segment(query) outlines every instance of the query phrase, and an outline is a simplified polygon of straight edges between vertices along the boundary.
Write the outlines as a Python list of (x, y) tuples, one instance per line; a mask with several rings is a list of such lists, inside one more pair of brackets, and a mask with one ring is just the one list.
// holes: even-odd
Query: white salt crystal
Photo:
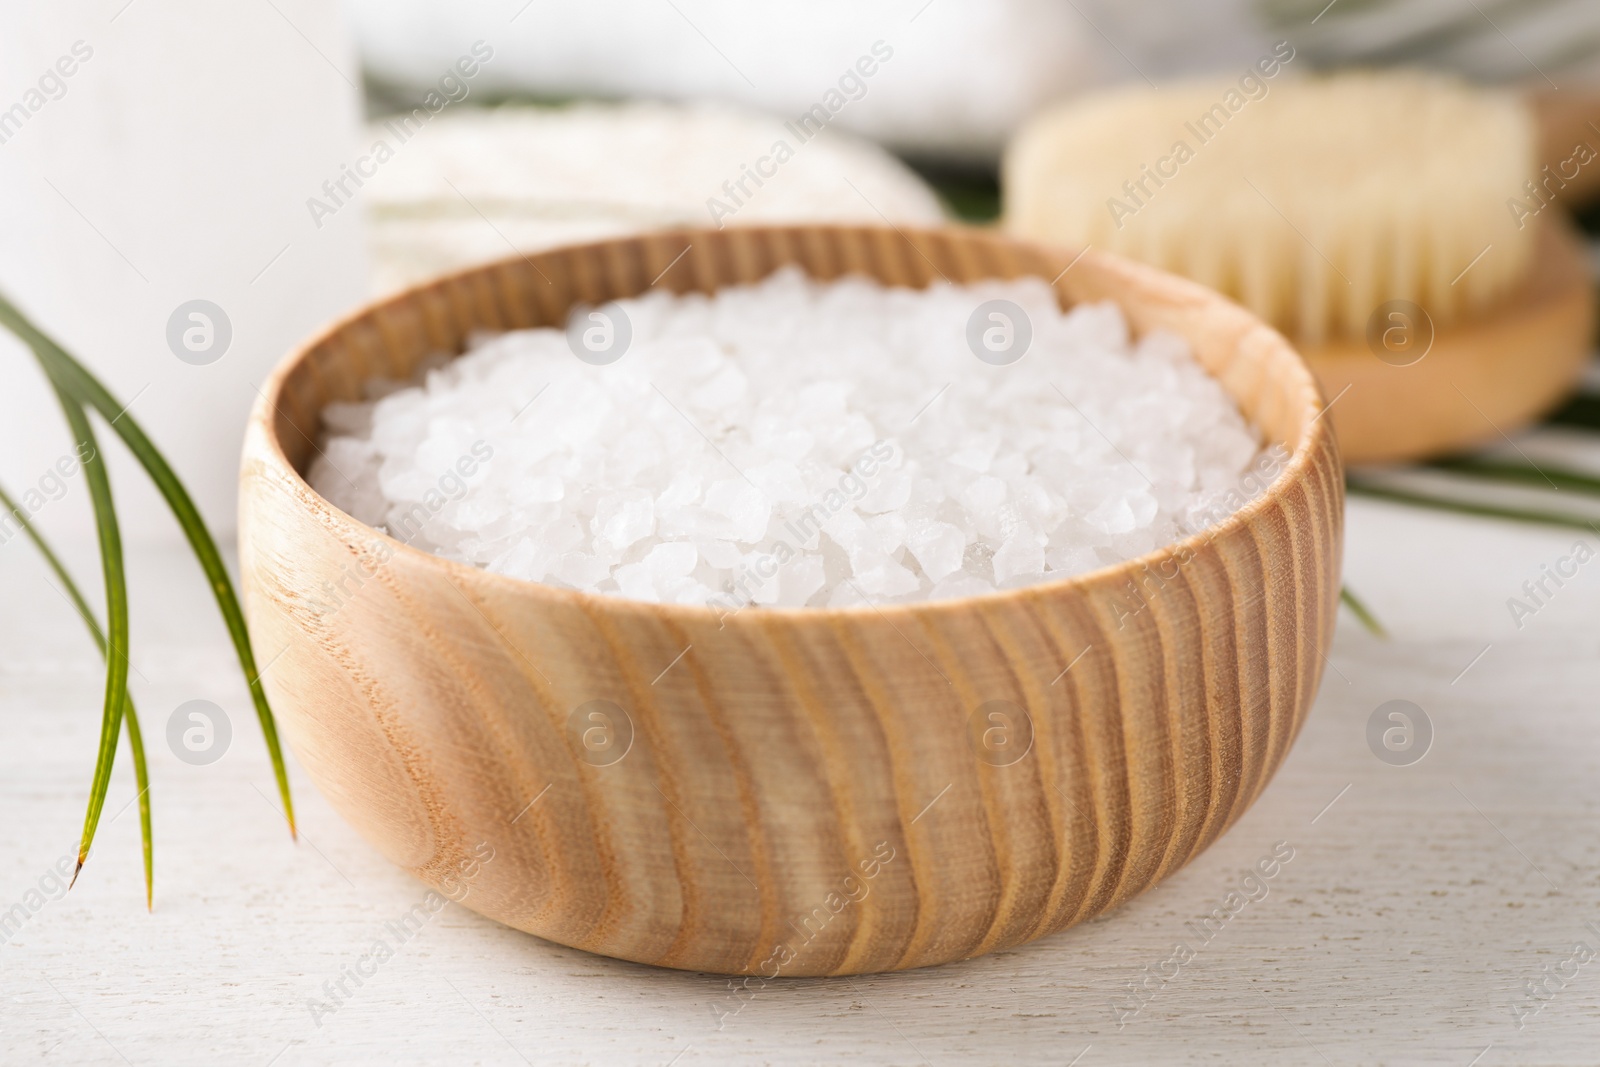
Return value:
[(652, 547), (642, 562), (647, 569), (661, 577), (686, 576), (692, 571), (698, 559), (698, 553), (693, 544), (681, 542), (663, 542)]
[(1001, 443), (1001, 435), (997, 429), (972, 436), (965, 444), (947, 457), (948, 461), (978, 473), (987, 472)]
[(871, 533), (865, 521), (855, 510), (847, 508), (828, 519), (823, 528), (833, 541), (848, 552), (867, 545)]
[(633, 599), (659, 601), (667, 599), (657, 584), (656, 577), (642, 562), (619, 566), (613, 573), (613, 578), (622, 595)]
[(699, 554), (711, 567), (723, 571), (735, 568), (746, 556), (734, 542), (719, 540), (703, 540), (695, 543)]
[(958, 573), (934, 585), (927, 595), (927, 599), (948, 599), (980, 595), (995, 591), (995, 586), (991, 583), (963, 572)]
[(868, 549), (852, 555), (853, 580), (861, 592), (873, 600), (901, 596), (917, 591), (921, 585), (913, 572), (897, 563), (886, 554)]
[(781, 593), (779, 603), (788, 607), (803, 607), (823, 588), (825, 581), (823, 561), (819, 556), (802, 556), (791, 561), (781, 571)]
[(995, 552), (991, 562), (996, 583), (1004, 587), (1025, 576), (1043, 575), (1045, 570), (1044, 539), (1031, 529), (1025, 527), (1012, 534)]
[(562, 556), (550, 573), (559, 580), (568, 585), (578, 588), (590, 588), (610, 576), (610, 567), (604, 560), (591, 555), (579, 552), (572, 552)]
[[(1106, 301), (1061, 313), (1041, 278), (893, 290), (858, 276), (820, 283), (788, 268), (761, 282), (706, 295), (654, 291), (619, 303), (633, 328), (629, 349), (614, 363), (598, 367), (575, 359), (561, 329), (475, 335), (463, 357), (429, 360), (417, 384), (371, 383), (367, 403), (330, 405), (324, 412), (325, 439), (309, 473), (314, 488), (352, 515), (426, 550), (519, 578), (627, 597), (718, 608), (834, 606), (967, 596), (1075, 575), (1152, 550), (1221, 519), (1248, 496), (1239, 483), (1261, 452), (1259, 436), (1177, 335), (1156, 330), (1132, 343), (1121, 310)], [(981, 303), (1007, 299), (1026, 310), (1034, 338), (1024, 359), (1005, 368), (982, 363), (966, 345), (967, 321)]]
[(867, 514), (880, 514), (892, 512), (904, 507), (910, 500), (914, 479), (909, 472), (902, 470), (889, 470), (880, 475), (875, 483), (871, 484), (857, 504), (858, 510)]
[(705, 499), (706, 510), (726, 520), (727, 539), (743, 542), (756, 542), (764, 534), (771, 511), (771, 504), (761, 490), (741, 476), (720, 480), (707, 487)]
[(490, 562), (488, 568), (497, 572), (521, 578), (540, 578), (546, 573), (549, 563), (549, 551), (537, 545), (531, 538), (523, 537), (502, 555)]
[(747, 472), (752, 482), (758, 486), (766, 501), (779, 506), (785, 505), (802, 506), (810, 501), (810, 494), (799, 469), (794, 463), (781, 460), (774, 461), (754, 467)]
[(1157, 503), (1149, 493), (1134, 490), (1107, 498), (1085, 516), (1086, 521), (1108, 534), (1123, 534), (1148, 526), (1157, 512)]
[(927, 523), (911, 531), (908, 536), (908, 548), (925, 574), (931, 581), (936, 582), (961, 569), (967, 538), (961, 529), (949, 523), (936, 521)]
[(566, 486), (562, 478), (551, 475), (543, 475), (530, 478), (516, 486), (513, 491), (513, 498), (520, 503), (556, 502), (565, 496)]
[(751, 596), (751, 602), (756, 605), (763, 606), (772, 606), (780, 603), (781, 593), (781, 584), (779, 576), (775, 574), (771, 578), (762, 580), (753, 590)]
[(1005, 483), (989, 475), (980, 475), (959, 494), (960, 501), (973, 514), (994, 514), (1006, 500), (1007, 490)]
[(643, 492), (603, 498), (597, 503), (593, 528), (595, 545), (604, 553), (618, 555), (653, 532), (655, 524), (654, 499)]

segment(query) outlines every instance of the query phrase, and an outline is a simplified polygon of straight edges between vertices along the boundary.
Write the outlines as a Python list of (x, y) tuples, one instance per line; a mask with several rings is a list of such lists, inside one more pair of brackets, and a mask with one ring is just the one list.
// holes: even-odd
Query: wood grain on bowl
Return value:
[[(392, 860), (485, 915), (568, 946), (663, 966), (765, 976), (855, 973), (937, 964), (1020, 943), (1097, 915), (1152, 885), (1204, 849), (1258, 797), (1294, 738), (1318, 687), (1336, 612), (1342, 537), (1342, 470), (1313, 376), (1280, 336), (1212, 292), (1116, 257), (1039, 247), (979, 231), (814, 226), (659, 233), (520, 257), (450, 276), (359, 311), (291, 355), (268, 382), (250, 424), (243, 463), (242, 564), (250, 624), (268, 670), (265, 681), (299, 761), (339, 811)], [(904, 285), (1033, 274), (1052, 280), (1064, 303), (1114, 298), (1137, 330), (1177, 329), (1266, 435), (1289, 450), (1279, 478), (1230, 519), (1167, 550), (1074, 579), (967, 600), (845, 609), (715, 611), (580, 593), (510, 579), (416, 551), (334, 509), (304, 482), (325, 403), (356, 398), (368, 378), (407, 378), (429, 354), (460, 352), (470, 331), (560, 324), (569, 306), (636, 294), (654, 284), (685, 292), (756, 279), (790, 262), (823, 279), (853, 272)]]

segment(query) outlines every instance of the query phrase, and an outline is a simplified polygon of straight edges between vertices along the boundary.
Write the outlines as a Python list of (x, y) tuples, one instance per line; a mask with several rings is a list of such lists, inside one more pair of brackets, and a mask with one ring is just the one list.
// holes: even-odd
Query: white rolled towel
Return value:
[[(594, 0), (559, 4), (538, 0), (468, 0), (448, 4), (427, 0), (345, 0), (366, 70), (378, 80), (408, 89), (430, 86), (472, 42), (482, 40), (495, 52), (480, 78), (487, 92), (558, 97), (584, 96), (727, 100), (792, 119), (812, 108), (845, 82), (837, 125), (909, 153), (992, 160), (1013, 128), (1035, 108), (1099, 79), (1118, 62), (1084, 19), (1060, 0), (905, 0), (865, 3), (858, 0), (813, 0), (791, 4), (752, 4), (745, 0)], [(863, 58), (883, 57), (870, 77), (851, 76)]]
[(619, 105), (587, 103), (562, 107), (446, 108), (423, 121), (393, 117), (369, 123), (367, 141), (393, 150), (361, 189), (369, 224), (375, 290), (385, 292), (453, 268), (566, 243), (662, 227), (832, 220), (934, 225), (944, 217), (937, 197), (921, 179), (878, 146), (825, 127), (821, 131), (719, 104), (679, 105), (645, 102)]

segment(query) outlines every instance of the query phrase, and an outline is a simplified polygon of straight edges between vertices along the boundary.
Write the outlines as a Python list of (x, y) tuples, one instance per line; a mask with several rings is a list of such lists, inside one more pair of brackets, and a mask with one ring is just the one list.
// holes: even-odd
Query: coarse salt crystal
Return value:
[[(323, 412), (326, 438), (309, 474), (314, 488), (356, 517), (428, 551), (520, 578), (624, 597), (718, 608), (831, 606), (968, 596), (1077, 574), (1166, 545), (1221, 519), (1266, 485), (1260, 437), (1176, 334), (1154, 331), (1132, 342), (1122, 311), (1109, 301), (1059, 311), (1051, 289), (1037, 277), (899, 290), (856, 276), (821, 283), (790, 267), (754, 284), (683, 296), (656, 289), (618, 304), (632, 328), (629, 347), (608, 364), (578, 360), (562, 329), (475, 335), (455, 361), (429, 360), (417, 384), (372, 383), (369, 402), (332, 404)], [(1033, 339), (1023, 358), (1003, 367), (981, 361), (966, 339), (979, 306), (996, 299), (1024, 309)]]

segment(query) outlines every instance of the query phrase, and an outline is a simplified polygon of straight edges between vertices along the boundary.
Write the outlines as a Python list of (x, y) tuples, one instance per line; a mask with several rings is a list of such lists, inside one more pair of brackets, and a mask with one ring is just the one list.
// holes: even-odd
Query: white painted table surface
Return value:
[[(0, 949), (0, 1063), (213, 1064), (429, 1063), (656, 1064), (1265, 1063), (1595, 1064), (1600, 1061), (1600, 959), (1580, 969), (1520, 1031), (1513, 1013), (1526, 981), (1568, 958), (1577, 939), (1599, 950), (1600, 821), (1600, 561), (1591, 562), (1518, 631), (1504, 602), (1574, 544), (1573, 532), (1479, 521), (1355, 499), (1349, 508), (1346, 576), (1395, 633), (1385, 644), (1342, 617), (1320, 697), (1288, 760), (1256, 806), (1215, 846), (1162, 885), (1104, 918), (1020, 948), (943, 968), (861, 978), (781, 980), (717, 1027), (727, 980), (612, 961), (537, 940), (450, 904), (324, 1019), (307, 1006), (425, 893), (356, 836), (293, 767), (303, 840), (292, 845), (275, 807), (268, 763), (223, 631), (196, 570), (181, 548), (132, 548), (136, 686), (151, 755), (157, 864), (156, 910), (143, 909), (131, 768), (120, 760), (97, 850), (75, 890), (40, 907)], [(19, 903), (76, 840), (97, 732), (100, 667), (76, 620), (21, 539), (0, 550), (0, 913)], [(1147, 965), (1154, 967), (1278, 840), (1296, 850), (1263, 899), (1245, 907), (1121, 1029), (1111, 1005)], [(1364, 732), (1372, 710), (1394, 697), (1416, 701), (1434, 722), (1433, 750), (1413, 767), (1389, 767), (1369, 751)], [(232, 715), (232, 748), (208, 768), (182, 764), (164, 743), (166, 717), (190, 698), (215, 700)], [(92, 549), (72, 552), (82, 577), (95, 578)]]

